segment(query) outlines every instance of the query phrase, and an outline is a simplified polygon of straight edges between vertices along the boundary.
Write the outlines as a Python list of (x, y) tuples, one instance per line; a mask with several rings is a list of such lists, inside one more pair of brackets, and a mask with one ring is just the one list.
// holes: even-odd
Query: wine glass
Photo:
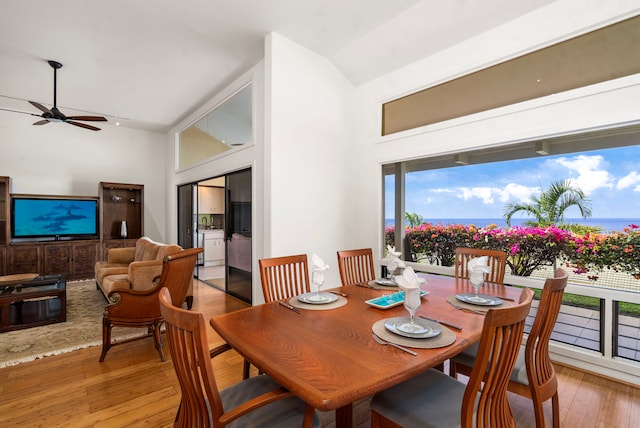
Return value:
[(479, 274), (474, 274), (470, 275), (469, 281), (472, 285), (474, 289), (475, 293), (475, 295), (472, 299), (479, 302), (484, 300), (483, 298), (479, 297), (478, 292), (479, 294), (479, 288), (483, 285), (484, 281), (484, 275), (481, 271)]
[(396, 258), (392, 258), (392, 259), (388, 261), (387, 266), (388, 279), (392, 280), (390, 281), (395, 281), (395, 276), (394, 274), (398, 267), (398, 261)]
[(324, 300), (323, 299), (320, 294), (320, 288), (323, 286), (324, 282), (324, 272), (319, 270), (315, 270), (313, 271), (312, 272), (312, 282), (315, 287), (316, 291), (316, 293), (313, 299), (313, 300), (318, 301)]
[(404, 305), (405, 309), (409, 312), (410, 318), (410, 322), (405, 322), (396, 328), (398, 328), (402, 331), (409, 333), (420, 333), (424, 331), (424, 327), (419, 325), (414, 322), (414, 317), (417, 310), (421, 305), (420, 293), (420, 289), (417, 287), (411, 287), (407, 288), (403, 288), (404, 294)]

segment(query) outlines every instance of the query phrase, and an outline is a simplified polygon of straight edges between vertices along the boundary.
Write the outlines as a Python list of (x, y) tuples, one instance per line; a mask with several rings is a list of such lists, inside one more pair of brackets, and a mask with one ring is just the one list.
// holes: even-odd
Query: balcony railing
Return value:
[[(565, 291), (565, 296), (575, 295), (588, 297), (594, 303), (587, 308), (563, 303), (552, 337), (550, 348), (552, 359), (559, 363), (575, 367), (636, 385), (640, 385), (640, 316), (623, 313), (619, 310), (622, 302), (640, 307), (640, 292), (600, 286), (581, 284), (571, 277)], [(542, 289), (545, 277), (526, 277), (505, 275), (505, 285)], [(404, 262), (416, 271), (450, 276), (454, 275), (453, 267), (446, 267), (422, 263)], [(528, 326), (530, 326), (537, 310), (537, 304), (533, 304)]]

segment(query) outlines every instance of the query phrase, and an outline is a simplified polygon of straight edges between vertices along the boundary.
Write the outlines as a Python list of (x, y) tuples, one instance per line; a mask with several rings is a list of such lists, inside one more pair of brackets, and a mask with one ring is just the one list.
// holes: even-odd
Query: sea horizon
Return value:
[[(579, 224), (589, 226), (600, 227), (602, 231), (608, 233), (616, 231), (621, 231), (633, 224), (640, 225), (640, 218), (569, 218), (565, 220), (571, 224)], [(503, 228), (507, 227), (504, 218), (446, 218), (432, 219), (424, 218), (423, 221), (434, 224), (456, 224), (473, 225), (477, 227), (485, 227), (494, 223), (497, 227)], [(522, 226), (526, 222), (530, 220), (529, 218), (511, 218), (511, 226)], [(394, 219), (385, 219), (385, 227), (394, 226)]]

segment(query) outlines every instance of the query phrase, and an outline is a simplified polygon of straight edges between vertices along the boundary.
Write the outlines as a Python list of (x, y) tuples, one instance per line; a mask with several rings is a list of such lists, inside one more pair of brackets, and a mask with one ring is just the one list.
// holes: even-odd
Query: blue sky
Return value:
[[(426, 219), (459, 218), (502, 218), (505, 205), (509, 202), (528, 201), (530, 195), (546, 188), (554, 181), (572, 179), (588, 196), (592, 203), (592, 218), (640, 218), (640, 146), (618, 148), (565, 155), (548, 156), (512, 161), (458, 167), (410, 173), (406, 178), (406, 212), (419, 214)], [(580, 218), (579, 210), (572, 208), (565, 213), (568, 218)], [(387, 194), (386, 213), (392, 213), (393, 197)]]

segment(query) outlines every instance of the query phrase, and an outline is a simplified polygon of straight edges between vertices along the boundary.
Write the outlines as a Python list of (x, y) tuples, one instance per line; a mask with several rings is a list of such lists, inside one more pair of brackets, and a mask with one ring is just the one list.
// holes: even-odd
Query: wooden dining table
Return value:
[[(426, 281), (420, 288), (428, 292), (416, 314), (459, 325), (462, 329), (450, 329), (455, 335), (455, 340), (451, 345), (429, 349), (411, 348), (416, 352), (415, 356), (391, 346), (383, 346), (375, 341), (372, 334), (373, 323), (386, 318), (408, 316), (403, 304), (387, 309), (379, 309), (364, 302), (388, 293), (390, 289), (374, 288), (352, 285), (332, 289), (347, 294), (347, 304), (341, 307), (327, 310), (300, 310), (296, 312), (276, 302), (251, 307), (238, 311), (213, 317), (209, 324), (236, 351), (280, 384), (320, 411), (335, 410), (336, 427), (352, 427), (352, 403), (406, 380), (444, 362), (480, 339), (484, 315), (454, 308), (446, 299), (454, 294), (474, 292), (468, 280), (438, 275), (422, 274)], [(485, 284), (480, 293), (507, 297), (517, 301), (520, 295), (520, 289), (507, 286)]]

